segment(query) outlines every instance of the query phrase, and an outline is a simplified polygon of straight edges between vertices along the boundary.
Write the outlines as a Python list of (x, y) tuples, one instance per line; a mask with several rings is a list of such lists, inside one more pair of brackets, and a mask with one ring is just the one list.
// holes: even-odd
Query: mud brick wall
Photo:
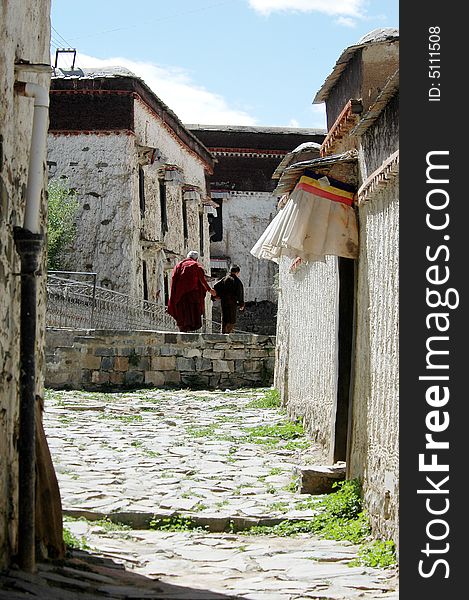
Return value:
[(135, 387), (180, 387), (212, 389), (269, 386), (273, 381), (275, 337), (250, 334), (219, 334), (175, 333), (151, 331), (126, 331), (57, 329), (49, 328), (46, 334), (46, 386), (57, 389), (77, 389), (96, 390), (123, 389)]

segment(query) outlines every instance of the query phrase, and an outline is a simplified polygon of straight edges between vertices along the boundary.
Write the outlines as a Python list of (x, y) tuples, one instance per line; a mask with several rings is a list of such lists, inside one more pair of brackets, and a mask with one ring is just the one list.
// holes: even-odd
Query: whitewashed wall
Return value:
[(276, 299), (273, 290), (275, 276), (278, 270), (276, 264), (271, 261), (257, 259), (249, 252), (265, 230), (276, 213), (276, 207), (278, 199), (267, 192), (228, 192), (223, 194), (222, 214), (223, 218), (223, 240), (211, 243), (211, 250), (212, 256), (227, 256), (241, 268), (240, 277), (245, 287), (245, 301), (251, 301), (272, 300)]
[(356, 327), (357, 334), (355, 355), (351, 447), (348, 466), (351, 477), (360, 477), (364, 482), (365, 501), (376, 532), (385, 537), (397, 539), (398, 520), (399, 466), (399, 416), (398, 393), (399, 374), (398, 351), (398, 276), (399, 272), (398, 253), (399, 242), (398, 229), (398, 179), (391, 184), (378, 190), (359, 210), (360, 226), (360, 256), (358, 276)]
[[(19, 344), (20, 280), (15, 274), (19, 272), (20, 266), (13, 240), (13, 227), (22, 225), (25, 189), (27, 178), (33, 109), (33, 100), (17, 96), (13, 90), (15, 79), (14, 64), (20, 60), (45, 64), (49, 63), (50, 13), (50, 0), (39, 0), (35, 3), (15, 2), (1, 2), (0, 7), (0, 152), (1, 159), (0, 178), (0, 445), (0, 569), (6, 568), (16, 549), (18, 497), (18, 466), (17, 449), (19, 398)], [(38, 277), (37, 378), (37, 393), (42, 394), (43, 390), (45, 291), (43, 277)], [(23, 73), (18, 79), (48, 86), (50, 76), (46, 74)], [(42, 226), (45, 220), (45, 192), (41, 198)]]
[(63, 135), (59, 134), (48, 134), (48, 152), (49, 174), (51, 178), (63, 179), (64, 185), (76, 189), (79, 205), (76, 240), (67, 255), (65, 266), (71, 271), (93, 271), (98, 273), (98, 284), (120, 292), (135, 295), (138, 290), (136, 266), (139, 260), (139, 230), (138, 173), (134, 136), (123, 134), (102, 135), (96, 134)]
[[(210, 274), (210, 245), (207, 215), (203, 211), (202, 201), (208, 194), (206, 183), (204, 165), (202, 159), (180, 142), (175, 133), (162, 123), (142, 101), (136, 99), (134, 103), (134, 126), (137, 143), (143, 147), (156, 148), (160, 159), (153, 165), (145, 167), (146, 172), (151, 170), (155, 173), (164, 165), (175, 165), (179, 168), (173, 182), (167, 181), (167, 214), (169, 229), (163, 240), (164, 246), (183, 257), (191, 250), (197, 250), (201, 254), (199, 260), (207, 274)], [(183, 195), (182, 185), (198, 187), (200, 191), (200, 202), (189, 201), (186, 205), (187, 209), (188, 239), (184, 241), (183, 228), (183, 213), (182, 209)], [(154, 208), (148, 209), (149, 213), (154, 212), (157, 229), (161, 218), (159, 204), (159, 191), (156, 185), (153, 194), (147, 193), (147, 198)], [(199, 212), (203, 212), (203, 257), (200, 251), (200, 225)], [(212, 303), (207, 295), (205, 306), (207, 320), (211, 321)], [(157, 268), (162, 273), (168, 270), (168, 266), (161, 262)], [(163, 289), (163, 280), (160, 278), (160, 288)], [(160, 294), (160, 302), (164, 294)], [(164, 256), (159, 253), (160, 259)]]
[[(154, 167), (160, 167), (165, 164), (176, 165), (181, 175), (181, 184), (197, 187), (201, 190), (201, 201), (207, 194), (204, 166), (202, 159), (178, 141), (177, 136), (153, 116), (151, 111), (144, 103), (137, 99), (134, 104), (134, 123), (136, 139), (139, 145), (157, 149), (160, 156), (158, 163)], [(173, 186), (169, 185), (169, 194), (173, 196), (174, 202), (170, 203), (168, 197), (168, 209), (171, 203), (173, 212), (168, 213), (168, 222), (173, 218), (172, 229), (165, 240), (167, 246), (184, 255), (189, 248), (199, 250), (199, 233), (198, 210), (202, 208), (200, 203), (197, 208), (193, 206), (189, 207), (188, 216), (189, 241), (187, 246), (184, 246), (182, 231), (182, 200), (181, 185), (176, 184)], [(204, 256), (202, 262), (207, 272), (209, 272), (210, 264), (210, 247), (208, 235), (204, 235)], [(204, 220), (204, 233), (208, 234), (208, 222), (206, 214)]]
[(292, 259), (282, 258), (279, 267), (279, 302), (277, 322), (275, 386), (280, 391), (290, 417), (304, 417), (306, 427), (315, 442), (321, 445), (326, 461), (332, 441), (332, 417), (335, 404), (337, 381), (337, 330), (338, 266), (336, 257), (327, 257), (326, 263), (315, 262), (304, 265), (295, 273), (288, 272)]

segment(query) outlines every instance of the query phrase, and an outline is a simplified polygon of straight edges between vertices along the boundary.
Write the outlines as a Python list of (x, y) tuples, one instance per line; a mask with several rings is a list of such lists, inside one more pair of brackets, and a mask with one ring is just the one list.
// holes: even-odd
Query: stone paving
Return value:
[[(310, 534), (288, 537), (261, 535), (247, 535), (246, 528), (254, 524), (273, 524), (287, 518), (294, 520), (312, 518), (317, 497), (297, 493), (295, 483), (295, 467), (318, 456), (305, 437), (296, 434), (293, 426), (277, 408), (257, 408), (267, 389), (233, 391), (145, 390), (115, 394), (103, 394), (69, 391), (47, 393), (44, 423), (61, 490), (64, 513), (75, 518), (65, 522), (65, 527), (86, 544), (87, 551), (75, 552), (75, 557), (101, 557), (125, 568), (127, 572), (157, 581), (161, 588), (138, 593), (114, 589), (109, 581), (94, 589), (94, 597), (179, 599), (212, 598), (240, 598), (252, 600), (298, 600), (302, 599), (345, 600), (380, 598), (398, 599), (398, 577), (396, 569), (379, 569), (347, 566), (359, 549), (352, 544), (321, 539)], [(194, 524), (206, 527), (210, 530), (176, 531), (153, 530), (148, 527), (153, 519), (164, 519), (175, 514), (191, 519)], [(285, 425), (283, 438), (275, 444), (269, 435), (273, 424)], [(103, 517), (128, 525), (115, 526)]]
[(305, 439), (282, 440), (274, 447), (268, 444), (255, 443), (252, 428), (264, 427), (286, 421), (286, 417), (275, 409), (248, 408), (250, 404), (264, 396), (264, 391), (234, 392), (143, 391), (136, 393), (104, 394), (81, 392), (52, 392), (48, 400), (44, 424), (59, 480), (64, 508), (78, 515), (105, 514), (125, 512), (140, 516), (140, 524), (156, 513), (165, 516), (177, 511), (200, 518), (217, 519), (237, 518), (241, 525), (243, 518), (268, 519), (275, 517), (303, 518), (313, 515), (313, 510), (305, 505), (305, 499), (294, 493), (294, 468), (299, 462)]

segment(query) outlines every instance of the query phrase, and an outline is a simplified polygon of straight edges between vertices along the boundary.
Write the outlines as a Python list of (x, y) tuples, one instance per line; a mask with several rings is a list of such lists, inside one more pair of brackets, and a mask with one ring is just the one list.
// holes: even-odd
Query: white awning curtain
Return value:
[(325, 261), (325, 255), (334, 255), (349, 258), (358, 258), (358, 231), (356, 214), (353, 205), (354, 194), (349, 185), (306, 171), (298, 182), (285, 205), (277, 214), (251, 250), (251, 254), (258, 258), (278, 262), (281, 256), (300, 258), (304, 261)]

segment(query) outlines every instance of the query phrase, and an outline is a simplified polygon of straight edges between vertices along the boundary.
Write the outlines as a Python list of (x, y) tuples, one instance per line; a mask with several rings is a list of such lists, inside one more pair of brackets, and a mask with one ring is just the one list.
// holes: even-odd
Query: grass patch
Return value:
[(145, 455), (151, 457), (157, 457), (161, 456), (161, 454), (160, 452), (151, 450), (145, 449)]
[(269, 476), (273, 476), (282, 474), (283, 473), (283, 469), (280, 467), (273, 467), (269, 472)]
[(348, 566), (363, 566), (383, 568), (387, 568), (395, 566), (397, 562), (395, 545), (393, 541), (376, 540), (364, 545), (359, 550), (357, 558), (350, 562)]
[(247, 434), (246, 441), (261, 444), (276, 444), (283, 440), (284, 441), (291, 441), (304, 436), (304, 429), (302, 423), (298, 419), (295, 421), (284, 421), (271, 425), (262, 425), (245, 429)]
[(203, 527), (190, 517), (183, 517), (178, 515), (174, 515), (169, 517), (153, 519), (149, 525), (150, 529), (175, 532), (182, 531), (207, 531), (208, 527)]
[(232, 403), (228, 403), (230, 404), (224, 404), (208, 407), (206, 407), (210, 410), (217, 411), (225, 411), (223, 410), (230, 411), (237, 411), (240, 409), (239, 405)]
[(359, 480), (347, 480), (333, 484), (338, 488), (336, 492), (328, 495), (317, 502), (315, 506), (320, 512), (309, 520), (294, 521), (286, 520), (275, 526), (259, 526), (248, 529), (245, 533), (251, 535), (267, 535), (290, 536), (305, 533), (314, 534), (324, 538), (338, 540), (346, 540), (356, 544), (365, 542), (370, 531), (367, 515), (362, 509)]
[(246, 405), (246, 408), (259, 408), (264, 409), (279, 408), (281, 404), (280, 394), (277, 389), (272, 389), (265, 392), (264, 396), (261, 397), (250, 402)]
[(289, 507), (289, 503), (284, 501), (278, 501), (269, 505), (268, 508), (269, 509), (274, 511), (283, 512), (287, 511)]
[(296, 510), (315, 510), (318, 508), (318, 504), (321, 500), (316, 497), (310, 496), (312, 497), (308, 497), (303, 500), (296, 502), (294, 506)]
[(59, 421), (64, 424), (68, 424), (72, 423), (73, 420), (71, 416), (61, 415), (59, 415), (58, 418)]
[(299, 440), (289, 441), (282, 445), (282, 448), (286, 450), (301, 450), (310, 447), (311, 443), (308, 439), (301, 439)]
[(196, 438), (201, 437), (208, 437), (213, 436), (215, 431), (217, 428), (217, 424), (213, 424), (203, 427), (188, 427), (186, 430), (189, 435)]
[(85, 536), (83, 536), (80, 538), (76, 537), (67, 527), (63, 527), (63, 538), (65, 546), (69, 550), (75, 549), (84, 550), (89, 550), (90, 546), (87, 543)]
[(283, 489), (291, 493), (296, 493), (298, 489), (299, 482), (299, 478), (298, 476), (294, 476), (290, 481)]
[(142, 416), (138, 414), (129, 415), (115, 415), (114, 418), (124, 422), (129, 423), (143, 420)]
[(217, 422), (218, 424), (222, 423), (231, 422), (235, 421), (238, 417), (238, 415), (221, 415), (217, 418)]
[(107, 518), (98, 520), (94, 521), (93, 520), (92, 524), (103, 528), (106, 532), (121, 531), (128, 531), (132, 529), (130, 526), (120, 523), (116, 523)]

